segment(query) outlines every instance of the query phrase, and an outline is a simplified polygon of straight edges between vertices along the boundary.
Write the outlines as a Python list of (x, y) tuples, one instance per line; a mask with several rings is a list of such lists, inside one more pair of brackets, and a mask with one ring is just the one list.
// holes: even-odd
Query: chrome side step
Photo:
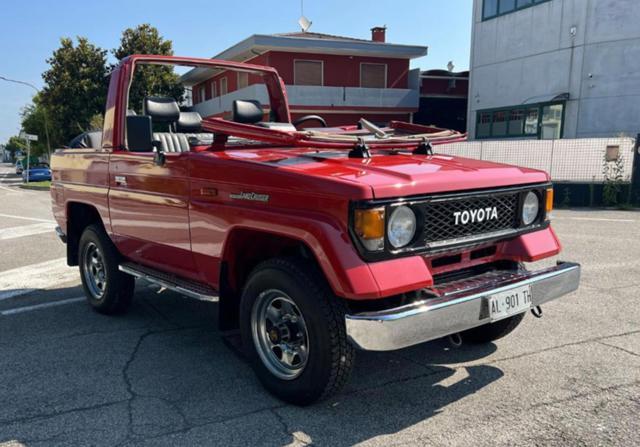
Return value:
[(204, 301), (213, 302), (218, 302), (218, 297), (217, 293), (214, 289), (203, 284), (183, 279), (176, 276), (134, 263), (124, 263), (119, 265), (119, 270), (135, 277), (140, 278), (157, 285), (165, 289), (171, 290), (189, 297)]

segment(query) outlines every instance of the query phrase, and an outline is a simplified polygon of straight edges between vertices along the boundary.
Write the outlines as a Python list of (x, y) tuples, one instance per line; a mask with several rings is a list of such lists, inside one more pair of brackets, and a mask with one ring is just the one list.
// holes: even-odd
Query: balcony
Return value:
[[(302, 107), (347, 108), (357, 109), (362, 108), (415, 109), (419, 108), (419, 93), (417, 89), (364, 88), (309, 86), (290, 85), (286, 87), (290, 108)], [(264, 85), (253, 85), (194, 105), (192, 109), (204, 116), (209, 116), (219, 114), (231, 110), (233, 101), (237, 99), (257, 99), (263, 104), (269, 104), (267, 92)]]

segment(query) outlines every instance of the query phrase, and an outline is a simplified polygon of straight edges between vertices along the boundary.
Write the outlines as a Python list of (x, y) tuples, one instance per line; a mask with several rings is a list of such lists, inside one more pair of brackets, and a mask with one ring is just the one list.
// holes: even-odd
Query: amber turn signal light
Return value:
[(553, 188), (548, 188), (546, 191), (546, 202), (545, 207), (546, 213), (550, 213), (553, 209), (554, 192)]
[(385, 208), (375, 208), (373, 209), (361, 209), (355, 210), (354, 219), (354, 229), (358, 237), (365, 248), (370, 251), (379, 251), (384, 249), (385, 217)]
[(356, 233), (360, 238), (364, 240), (379, 239), (384, 237), (384, 220), (385, 212), (384, 208), (377, 208), (373, 209), (361, 209), (355, 210), (354, 227)]

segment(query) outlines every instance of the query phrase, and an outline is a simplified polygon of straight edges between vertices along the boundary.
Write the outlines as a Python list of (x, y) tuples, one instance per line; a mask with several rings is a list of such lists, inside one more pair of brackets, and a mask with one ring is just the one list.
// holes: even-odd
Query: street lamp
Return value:
[[(49, 160), (51, 156), (51, 150), (49, 136), (48, 124), (46, 108), (43, 107), (43, 114), (45, 130), (45, 133), (47, 145)], [(3, 76), (0, 76), (0, 80), (4, 80), (5, 81), (24, 85), (33, 88), (38, 94), (40, 91), (37, 87), (30, 83), (24, 81), (11, 79), (7, 78)]]

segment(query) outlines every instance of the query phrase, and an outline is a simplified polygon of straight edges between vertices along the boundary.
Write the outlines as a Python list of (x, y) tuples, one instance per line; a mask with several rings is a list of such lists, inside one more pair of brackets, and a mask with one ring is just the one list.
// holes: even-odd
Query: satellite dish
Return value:
[(312, 22), (303, 15), (299, 18), (298, 23), (303, 31), (301, 32), (307, 32), (307, 31), (310, 27), (312, 24)]

